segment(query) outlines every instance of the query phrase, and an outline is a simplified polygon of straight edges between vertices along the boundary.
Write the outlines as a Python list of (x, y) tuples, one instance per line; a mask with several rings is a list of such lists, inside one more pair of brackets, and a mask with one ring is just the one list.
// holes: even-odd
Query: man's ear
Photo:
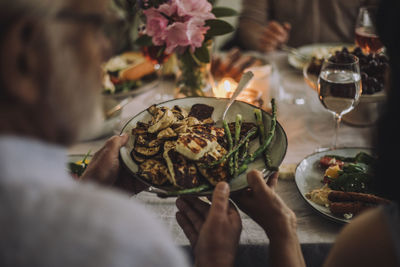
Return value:
[(3, 38), (3, 43), (1, 49), (1, 72), (4, 88), (6, 94), (20, 101), (21, 103), (30, 105), (36, 103), (40, 97), (41, 87), (40, 71), (45, 71), (44, 66), (41, 66), (40, 58), (44, 56), (38, 45), (39, 38), (43, 38), (42, 25), (31, 19), (22, 19), (12, 25)]

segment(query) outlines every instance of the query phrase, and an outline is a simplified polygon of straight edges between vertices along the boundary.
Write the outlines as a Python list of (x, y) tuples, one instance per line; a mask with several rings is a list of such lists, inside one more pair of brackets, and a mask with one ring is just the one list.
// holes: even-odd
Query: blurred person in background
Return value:
[[(386, 109), (377, 128), (376, 144), (378, 156), (378, 162), (375, 168), (374, 188), (379, 194), (392, 200), (391, 204), (370, 209), (356, 216), (350, 223), (343, 227), (328, 255), (323, 266), (337, 266), (346, 267), (361, 266), (365, 267), (374, 266), (400, 266), (400, 197), (398, 185), (398, 153), (400, 149), (399, 128), (395, 127), (398, 123), (400, 115), (400, 107), (398, 103), (400, 99), (400, 28), (396, 27), (400, 22), (400, 0), (382, 0), (378, 13), (378, 31), (389, 55), (391, 70), (391, 85), (388, 94)], [(269, 246), (269, 260), (272, 266), (305, 266), (304, 260), (296, 231), (297, 225), (295, 214), (274, 191), (277, 181), (276, 175), (269, 179), (266, 185), (263, 175), (257, 171), (251, 171), (247, 177), (249, 189), (237, 195), (232, 197), (237, 206), (263, 228), (270, 241)], [(203, 218), (207, 219), (207, 206), (197, 199), (191, 198), (180, 198), (177, 203), (179, 211), (177, 215), (178, 221), (194, 247), (201, 238), (198, 234), (202, 232), (206, 225)]]
[(239, 19), (237, 40), (242, 48), (264, 52), (270, 52), (278, 49), (284, 44), (295, 47), (313, 43), (327, 43), (329, 42), (354, 43), (355, 24), (360, 6), (369, 5), (378, 5), (379, 0), (333, 0), (329, 1), (309, 0), (300, 0), (296, 1), (282, 0), (242, 0), (242, 10)]
[[(109, 53), (109, 43), (101, 30), (107, 21), (106, 11), (108, 2), (103, 0), (0, 0), (0, 237), (0, 266), (97, 266), (169, 266), (173, 267), (188, 266), (185, 257), (173, 243), (165, 228), (153, 218), (151, 214), (125, 194), (110, 187), (112, 185), (128, 189), (132, 192), (140, 192), (145, 187), (131, 177), (124, 181), (118, 157), (120, 147), (127, 142), (128, 136), (114, 136), (94, 156), (80, 182), (72, 179), (66, 169), (67, 149), (90, 123), (96, 110), (100, 104), (101, 72), (99, 67)], [(203, 250), (200, 254), (206, 267), (210, 259), (206, 245), (224, 241), (216, 239), (226, 236), (239, 239), (241, 222), (236, 210), (227, 207), (228, 199), (226, 185), (219, 189), (214, 194), (216, 200), (213, 205), (216, 211), (210, 218), (220, 231), (218, 235), (213, 234), (213, 228), (209, 228), (205, 233)], [(228, 250), (213, 250), (213, 255), (232, 260), (238, 240), (234, 241)], [(98, 183), (84, 182), (90, 179)], [(99, 182), (109, 188), (99, 186)]]

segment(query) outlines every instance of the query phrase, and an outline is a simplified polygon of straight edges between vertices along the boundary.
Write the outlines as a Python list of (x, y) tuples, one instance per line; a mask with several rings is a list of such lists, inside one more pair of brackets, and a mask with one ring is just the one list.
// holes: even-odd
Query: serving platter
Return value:
[[(150, 192), (161, 194), (168, 194), (174, 196), (170, 193), (178, 190), (172, 186), (158, 186), (141, 177), (137, 174), (139, 167), (132, 159), (130, 154), (135, 145), (135, 136), (131, 134), (134, 127), (136, 127), (137, 122), (146, 122), (150, 120), (151, 116), (146, 110), (144, 110), (132, 118), (123, 128), (121, 133), (126, 133), (130, 135), (128, 143), (120, 149), (120, 154), (123, 164), (134, 177), (151, 186)], [(226, 105), (229, 100), (225, 98), (203, 97), (186, 97), (188, 98), (175, 99), (160, 103), (156, 106), (163, 106), (171, 108), (176, 105), (189, 111), (194, 104), (205, 104), (214, 107), (214, 111), (211, 118), (217, 122), (221, 117)], [(281, 125), (277, 122), (276, 132), (269, 148), (269, 153), (271, 156), (271, 165), (278, 167), (284, 159), (287, 149), (287, 137), (285, 132)], [(273, 173), (266, 169), (263, 159), (261, 157), (249, 164), (248, 171), (232, 179), (229, 183), (231, 192), (237, 191), (248, 187), (246, 173), (253, 169), (260, 170), (264, 175), (264, 177), (268, 177)], [(255, 122), (254, 109), (258, 107), (239, 101), (235, 101), (230, 108), (226, 118), (229, 123), (235, 121), (236, 114), (241, 114), (243, 118), (243, 122)], [(271, 123), (272, 116), (263, 110), (263, 121), (268, 129)], [(250, 152), (255, 151), (259, 145), (258, 138), (251, 142), (249, 148)], [(212, 190), (208, 190), (195, 195), (208, 195), (212, 194)]]
[[(384, 106), (387, 96), (384, 90), (371, 94), (362, 94), (359, 99), (359, 103), (355, 107), (353, 110), (343, 116), (343, 121), (349, 125), (361, 127), (370, 126), (376, 123), (379, 118)], [(309, 87), (318, 92), (318, 76), (308, 71), (310, 63), (307, 63), (303, 69), (303, 74), (305, 82), (307, 83)]]
[[(303, 69), (303, 73), (304, 79), (311, 89), (312, 89), (316, 91), (318, 90), (318, 76), (309, 72), (308, 70), (310, 63), (308, 63), (304, 65)], [(384, 90), (380, 91), (373, 94), (362, 94), (360, 97), (360, 101), (365, 103), (378, 102), (383, 101), (386, 99), (386, 95)]]
[(353, 157), (360, 152), (364, 152), (373, 155), (373, 151), (369, 148), (339, 148), (332, 150), (328, 150), (312, 154), (303, 159), (298, 165), (295, 171), (295, 182), (299, 192), (308, 205), (321, 215), (333, 221), (341, 223), (347, 223), (351, 221), (351, 219), (346, 219), (342, 217), (334, 215), (330, 212), (329, 208), (315, 203), (308, 199), (305, 195), (311, 191), (315, 189), (321, 188), (323, 185), (322, 180), (325, 172), (319, 165), (319, 161), (323, 156), (328, 155), (336, 155), (348, 157)]
[[(314, 56), (318, 58), (322, 58), (328, 55), (334, 50), (340, 50), (344, 47), (351, 48), (349, 47), (354, 47), (354, 44), (344, 43), (316, 43), (318, 44), (305, 45), (297, 48), (298, 53), (306, 57), (310, 58)], [(311, 61), (304, 60), (294, 53), (288, 53), (288, 63), (293, 67), (299, 70), (303, 70), (304, 66)]]

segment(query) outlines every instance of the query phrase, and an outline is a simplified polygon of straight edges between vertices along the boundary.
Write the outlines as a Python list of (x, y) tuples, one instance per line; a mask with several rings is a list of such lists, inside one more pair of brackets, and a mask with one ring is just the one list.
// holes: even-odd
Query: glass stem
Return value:
[(165, 86), (163, 82), (164, 79), (163, 74), (163, 65), (161, 64), (157, 64), (154, 66), (158, 81), (158, 83), (159, 93), (155, 95), (155, 98), (157, 102), (165, 101), (167, 100), (166, 91), (164, 87)]
[(340, 114), (336, 113), (335, 113), (334, 117), (335, 121), (335, 130), (334, 134), (333, 149), (336, 149), (337, 145), (338, 134), (341, 120), (342, 116)]

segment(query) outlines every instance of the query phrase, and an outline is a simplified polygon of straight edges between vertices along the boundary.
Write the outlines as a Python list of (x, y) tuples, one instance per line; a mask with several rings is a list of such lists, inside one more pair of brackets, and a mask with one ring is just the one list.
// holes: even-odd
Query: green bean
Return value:
[(235, 146), (234, 146), (232, 150), (226, 154), (220, 159), (209, 164), (202, 164), (201, 168), (202, 167), (207, 168), (212, 168), (222, 163), (223, 162), (241, 148), (246, 142), (248, 140), (254, 135), (257, 133), (257, 128), (255, 127), (253, 127), (247, 134), (243, 139), (241, 139), (239, 143)]
[(192, 188), (177, 190), (173, 191), (169, 191), (164, 194), (163, 193), (159, 195), (171, 196), (187, 194), (191, 194), (200, 193), (208, 189), (211, 189), (210, 185), (206, 184), (202, 184), (202, 185)]
[[(235, 126), (235, 138), (234, 140), (236, 146), (239, 142), (240, 138), (240, 134), (242, 122), (242, 116), (239, 114), (236, 115)], [(236, 177), (238, 173), (237, 173), (239, 166), (238, 167), (239, 155), (239, 150), (238, 150), (234, 153), (233, 157), (234, 165), (234, 177)]]
[[(253, 153), (247, 156), (244, 160), (242, 164), (239, 168), (238, 173), (239, 174), (243, 172), (248, 169), (248, 164), (252, 162), (266, 150), (270, 144), (275, 134), (276, 126), (276, 105), (274, 99), (271, 100), (272, 108), (272, 112), (271, 127), (268, 133), (268, 135), (263, 144)], [(271, 167), (271, 169), (277, 170), (276, 169), (276, 168)]]
[[(223, 125), (225, 133), (226, 138), (228, 142), (228, 154), (233, 148), (233, 143), (231, 133), (227, 122), (224, 119), (223, 124)], [(234, 158), (230, 157), (228, 163), (229, 171), (230, 175), (233, 175), (234, 172), (233, 159)]]

